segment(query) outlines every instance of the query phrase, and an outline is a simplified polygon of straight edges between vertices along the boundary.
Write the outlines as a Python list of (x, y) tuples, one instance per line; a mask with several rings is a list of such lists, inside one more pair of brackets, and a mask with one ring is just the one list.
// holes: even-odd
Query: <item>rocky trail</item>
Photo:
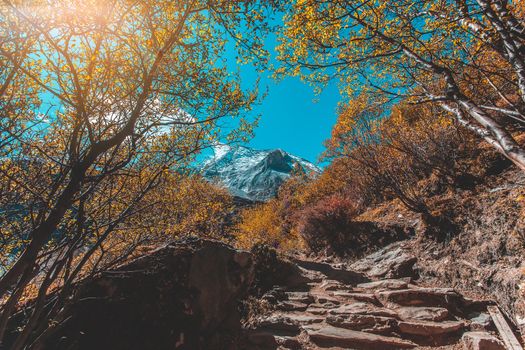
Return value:
[(294, 261), (304, 279), (304, 283), (276, 286), (261, 298), (271, 305), (271, 311), (257, 317), (247, 335), (248, 343), (245, 348), (256, 350), (277, 349), (428, 349), (433, 348), (448, 349), (495, 350), (506, 348), (486, 308), (494, 302), (471, 299), (452, 289), (420, 285), (414, 280), (415, 274), (413, 267), (416, 259), (400, 250), (394, 250), (387, 254), (375, 254), (355, 263), (350, 267), (303, 260)]
[[(475, 300), (449, 288), (438, 288), (419, 275), (418, 260), (398, 243), (349, 265), (315, 261), (297, 257), (284, 259), (272, 250), (246, 252), (217, 241), (189, 239), (170, 243), (136, 258), (112, 270), (76, 285), (71, 303), (63, 311), (63, 322), (49, 333), (39, 349), (66, 350), (119, 349), (134, 350), (155, 349), (200, 350), (371, 349), (443, 349), (493, 350), (506, 349), (496, 324), (513, 324), (502, 316), (494, 322), (492, 318), (494, 302)], [(28, 313), (21, 311), (9, 327), (7, 341), (2, 349), (9, 349)], [(520, 345), (506, 347), (510, 350), (521, 349)], [(249, 313), (243, 310), (248, 306), (254, 306)]]

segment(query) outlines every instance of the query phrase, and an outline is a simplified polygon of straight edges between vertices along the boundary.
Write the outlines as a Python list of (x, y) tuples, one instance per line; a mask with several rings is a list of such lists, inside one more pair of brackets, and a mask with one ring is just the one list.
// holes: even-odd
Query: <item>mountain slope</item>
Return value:
[(203, 176), (210, 181), (217, 181), (229, 189), (233, 195), (256, 201), (264, 201), (274, 197), (282, 183), (295, 171), (303, 171), (308, 174), (318, 174), (321, 170), (310, 162), (279, 149), (271, 150), (255, 150), (247, 147), (222, 145), (214, 148), (214, 155), (203, 163)]

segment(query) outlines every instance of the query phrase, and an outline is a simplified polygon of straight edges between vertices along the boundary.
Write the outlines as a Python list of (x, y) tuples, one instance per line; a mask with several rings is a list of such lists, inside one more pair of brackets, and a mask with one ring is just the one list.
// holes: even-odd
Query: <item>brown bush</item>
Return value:
[(306, 245), (313, 253), (318, 253), (324, 250), (340, 256), (347, 256), (358, 257), (368, 252), (398, 240), (407, 238), (413, 232), (406, 232), (400, 227), (395, 226), (387, 227), (380, 227), (376, 223), (365, 221), (356, 221), (355, 218), (358, 213), (358, 206), (352, 201), (342, 196), (334, 195), (323, 199), (313, 205), (306, 207), (298, 216), (297, 222), (298, 230)]
[(331, 247), (335, 249), (341, 248), (348, 242), (348, 236), (352, 233), (353, 220), (357, 212), (356, 207), (352, 202), (342, 197), (335, 195), (324, 199), (304, 209), (299, 215), (298, 231), (299, 233), (310, 250), (317, 253), (327, 247)]

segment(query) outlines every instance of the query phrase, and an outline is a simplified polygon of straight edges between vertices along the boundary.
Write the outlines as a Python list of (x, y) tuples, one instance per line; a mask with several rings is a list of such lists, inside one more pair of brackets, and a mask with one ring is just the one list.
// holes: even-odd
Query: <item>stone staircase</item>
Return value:
[(247, 331), (247, 349), (259, 350), (274, 349), (426, 349), (434, 348), (445, 349), (497, 350), (505, 349), (496, 332), (486, 308), (491, 302), (470, 300), (453, 289), (420, 286), (410, 277), (380, 278), (324, 263), (296, 260), (301, 272), (308, 282), (299, 286), (276, 286), (262, 297), (272, 305), (272, 311), (257, 317), (254, 328)]

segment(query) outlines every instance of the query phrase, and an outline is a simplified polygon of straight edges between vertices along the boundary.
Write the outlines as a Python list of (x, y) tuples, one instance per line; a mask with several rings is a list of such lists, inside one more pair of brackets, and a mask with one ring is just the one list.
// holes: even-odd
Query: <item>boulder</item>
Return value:
[(492, 335), (486, 332), (474, 331), (476, 332), (467, 332), (462, 336), (462, 340), (463, 344), (465, 350), (505, 350), (505, 347), (499, 339)]
[(293, 288), (297, 287), (302, 288), (312, 281), (298, 266), (280, 256), (275, 249), (263, 244), (256, 244), (251, 250), (252, 255), (254, 262), (254, 282), (251, 287), (251, 293), (255, 295), (261, 295), (270, 290), (276, 286), (280, 286), (288, 288)]
[(363, 273), (372, 278), (389, 278), (412, 277), (417, 277), (414, 267), (417, 259), (405, 246), (405, 242), (396, 242), (352, 264), (349, 268), (355, 271)]
[(305, 327), (305, 328), (310, 339), (319, 346), (328, 347), (338, 347), (356, 349), (380, 349), (384, 350), (393, 349), (406, 349), (415, 348), (417, 345), (410, 341), (393, 337), (389, 337), (358, 331), (357, 331), (325, 325), (316, 327), (311, 326)]
[(75, 286), (71, 302), (63, 312), (63, 323), (49, 337), (40, 348), (57, 350), (64, 349), (86, 350), (91, 349), (173, 349), (176, 343), (178, 349), (225, 349), (241, 330), (238, 303), (248, 289), (253, 279), (253, 263), (250, 255), (219, 242), (200, 240), (186, 240), (170, 244), (95, 278), (88, 279)]

